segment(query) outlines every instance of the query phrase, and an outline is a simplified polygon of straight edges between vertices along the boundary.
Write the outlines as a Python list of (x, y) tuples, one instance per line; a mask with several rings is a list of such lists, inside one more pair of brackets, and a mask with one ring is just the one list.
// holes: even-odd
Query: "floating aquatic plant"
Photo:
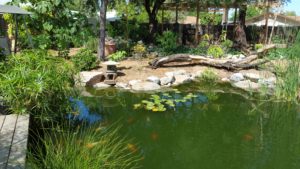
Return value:
[(174, 109), (176, 108), (176, 104), (177, 105), (180, 103), (185, 103), (192, 100), (194, 98), (198, 97), (198, 96), (191, 93), (188, 94), (183, 97), (179, 96), (180, 92), (181, 91), (175, 90), (174, 91), (175, 94), (173, 96), (168, 93), (164, 93), (161, 95), (151, 95), (150, 99), (148, 100), (142, 100), (141, 103), (137, 104), (134, 104), (134, 109), (144, 109), (149, 110), (155, 112), (163, 112), (167, 110), (167, 108)]

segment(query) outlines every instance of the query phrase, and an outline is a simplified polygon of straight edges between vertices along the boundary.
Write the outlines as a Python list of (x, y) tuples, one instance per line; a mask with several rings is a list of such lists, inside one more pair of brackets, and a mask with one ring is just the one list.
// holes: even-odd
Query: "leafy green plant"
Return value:
[(0, 61), (4, 61), (6, 57), (5, 54), (5, 49), (0, 47)]
[(227, 39), (225, 40), (222, 42), (221, 41), (221, 45), (225, 52), (226, 50), (228, 52), (230, 49), (231, 47), (232, 49), (233, 43), (231, 40)]
[(95, 55), (94, 55), (93, 51), (89, 50), (90, 49), (83, 48), (75, 55), (71, 58), (71, 60), (77, 69), (81, 71), (90, 70), (91, 70), (97, 67), (99, 63), (99, 61)]
[(0, 94), (3, 98), (3, 100), (13, 114), (31, 114), (36, 118), (41, 118), (45, 120), (53, 119), (61, 116), (70, 110), (69, 97), (76, 95), (76, 90), (73, 88), (74, 82), (73, 78), (76, 73), (74, 67), (63, 59), (51, 56), (47, 52), (35, 50), (33, 51), (24, 51), (16, 55), (11, 55), (7, 60), (0, 68)]
[(255, 44), (255, 50), (258, 50), (263, 48), (263, 44)]
[(142, 54), (146, 52), (146, 48), (144, 44), (142, 43), (138, 43), (134, 46), (133, 46), (132, 50), (134, 54), (135, 53)]
[(97, 52), (99, 44), (99, 39), (98, 38), (90, 37), (86, 43), (85, 42), (84, 47), (95, 53)]
[(216, 45), (212, 45), (208, 48), (207, 53), (207, 55), (212, 56), (215, 58), (219, 58), (223, 56), (224, 55), (224, 51), (223, 50), (220, 46)]
[(160, 36), (158, 36), (156, 40), (160, 46), (161, 51), (167, 54), (173, 53), (176, 50), (177, 46), (177, 38), (176, 34), (175, 34), (171, 31), (166, 31)]
[(116, 127), (112, 126), (108, 127), (96, 126), (72, 129), (68, 127), (59, 128), (53, 131), (46, 131), (44, 137), (41, 137), (41, 144), (37, 145), (36, 152), (29, 153), (28, 164), (29, 168), (36, 169), (46, 168), (57, 169), (73, 169), (77, 168), (86, 169), (97, 169), (101, 168), (110, 169), (133, 169), (138, 168), (138, 163), (141, 159), (138, 151), (138, 147), (128, 138), (120, 136), (120, 127)]
[(108, 56), (109, 60), (116, 61), (120, 61), (124, 59), (125, 57), (126, 59), (127, 53), (128, 52), (122, 51), (118, 51)]
[(49, 35), (43, 34), (35, 36), (34, 35), (33, 40), (34, 46), (38, 48), (43, 50), (51, 48), (52, 44), (51, 40)]
[(215, 83), (218, 79), (218, 75), (211, 69), (207, 68), (209, 69), (205, 69), (202, 73), (200, 77), (200, 80), (211, 83)]
[[(167, 110), (167, 108), (170, 108), (175, 109), (176, 107), (176, 103), (184, 103), (188, 101), (197, 96), (191, 93), (190, 93), (183, 97), (178, 99), (173, 98), (170, 94), (166, 93), (163, 93), (162, 96), (158, 95), (151, 95), (150, 99), (148, 100), (142, 100), (142, 102), (134, 105), (134, 109), (144, 109), (149, 110), (155, 112), (163, 112)], [(177, 90), (175, 90), (175, 93), (181, 93)]]

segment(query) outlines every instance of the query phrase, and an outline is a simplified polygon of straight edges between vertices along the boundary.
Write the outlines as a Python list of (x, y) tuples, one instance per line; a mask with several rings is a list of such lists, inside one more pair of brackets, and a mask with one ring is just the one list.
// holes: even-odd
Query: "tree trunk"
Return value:
[(105, 61), (105, 40), (106, 34), (105, 30), (106, 26), (106, 13), (108, 0), (100, 0), (100, 5), (99, 3), (100, 7), (100, 36), (98, 50), (98, 55), (99, 59), (103, 61), (104, 59)]
[(155, 0), (153, 5), (153, 7), (151, 10), (151, 5), (153, 2), (150, 1), (152, 0), (144, 0), (144, 6), (146, 11), (148, 15), (149, 21), (149, 34), (148, 41), (153, 42), (155, 35), (158, 29), (158, 25), (157, 16), (158, 11), (165, 1), (166, 0)]
[(196, 23), (195, 38), (195, 44), (198, 45), (199, 41), (199, 35), (198, 37), (199, 27), (199, 16), (200, 6), (200, 2), (199, 1), (201, 0), (197, 0), (197, 9), (196, 13), (197, 11), (196, 16)]
[(241, 26), (245, 27), (246, 13), (247, 9), (247, 5), (243, 5), (240, 7), (239, 18), (239, 22)]

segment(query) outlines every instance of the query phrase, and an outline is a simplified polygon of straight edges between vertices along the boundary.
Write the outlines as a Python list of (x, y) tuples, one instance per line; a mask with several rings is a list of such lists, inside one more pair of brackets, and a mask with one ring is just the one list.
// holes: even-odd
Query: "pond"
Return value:
[(139, 104), (144, 100), (148, 100), (152, 97), (153, 93), (134, 93), (127, 91), (120, 91), (113, 89), (97, 91), (89, 90), (95, 97), (84, 97), (84, 102), (89, 108), (91, 113), (84, 116), (91, 122), (96, 122), (110, 124), (117, 123), (122, 125), (122, 133), (130, 138), (133, 138), (131, 150), (142, 154), (143, 158), (141, 164), (143, 169), (300, 169), (300, 111), (298, 106), (291, 103), (268, 101), (258, 96), (251, 96), (250, 94), (234, 90), (228, 86), (208, 85), (194, 83), (178, 87), (174, 90), (155, 93), (162, 98), (167, 92), (170, 98), (180, 99), (192, 93), (193, 97), (188, 98), (181, 102), (175, 102), (173, 107), (167, 106), (165, 111), (154, 111), (141, 108), (136, 109), (135, 104)]

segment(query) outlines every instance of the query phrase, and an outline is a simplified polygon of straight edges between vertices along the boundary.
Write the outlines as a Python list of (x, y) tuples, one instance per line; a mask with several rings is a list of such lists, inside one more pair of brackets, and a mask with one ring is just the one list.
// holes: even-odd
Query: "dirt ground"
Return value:
[[(195, 73), (207, 69), (208, 67), (197, 65), (193, 66), (182, 63), (177, 63), (177, 66), (176, 63), (168, 66), (155, 69), (151, 68), (148, 63), (152, 59), (132, 60), (128, 60), (130, 59), (119, 62), (118, 69), (120, 73), (117, 79), (117, 82), (124, 82), (126, 83), (131, 80), (145, 80), (150, 76), (164, 77), (166, 72), (178, 71), (179, 70), (184, 70), (189, 73)], [(220, 78), (220, 79), (224, 77), (229, 77), (232, 72), (229, 72), (225, 70), (211, 68), (209, 69), (213, 69)], [(102, 67), (97, 70), (98, 71), (105, 72), (106, 70), (105, 64), (100, 66)]]

